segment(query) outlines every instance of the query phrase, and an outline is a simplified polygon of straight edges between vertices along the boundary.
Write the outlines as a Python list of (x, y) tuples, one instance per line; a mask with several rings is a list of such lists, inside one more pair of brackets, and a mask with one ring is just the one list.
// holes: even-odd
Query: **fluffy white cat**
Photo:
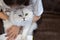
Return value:
[[(31, 36), (33, 33), (33, 29), (34, 31), (37, 27), (37, 24), (32, 22), (34, 14), (33, 15), (32, 8), (30, 8), (31, 6), (28, 7), (24, 7), (23, 9), (20, 9), (12, 11), (6, 11), (4, 8), (4, 10), (9, 17), (9, 19), (7, 20), (3, 20), (4, 26), (5, 31), (13, 25), (22, 26), (23, 27), (23, 31), (22, 29), (21, 32), (23, 34), (19, 34), (15, 40), (29, 40), (30, 39), (30, 40), (33, 40), (31, 39), (29, 38), (29, 39), (28, 38), (30, 34)], [(0, 35), (0, 40), (6, 40), (7, 37), (5, 37), (6, 33), (6, 31), (4, 34)], [(1, 2), (1, 1), (0, 0), (0, 2)], [(1, 4), (0, 3), (0, 5), (1, 5)], [(6, 5), (5, 4), (5, 6), (6, 6)]]

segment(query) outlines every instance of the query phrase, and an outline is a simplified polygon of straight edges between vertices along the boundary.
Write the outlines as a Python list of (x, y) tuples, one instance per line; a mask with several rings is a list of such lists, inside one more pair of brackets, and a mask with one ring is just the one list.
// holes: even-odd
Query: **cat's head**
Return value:
[(27, 9), (23, 8), (25, 9), (20, 10), (20, 9), (13, 13), (11, 14), (14, 14), (10, 17), (14, 19), (12, 20), (20, 20), (24, 21), (29, 20), (33, 18), (33, 12), (31, 10)]

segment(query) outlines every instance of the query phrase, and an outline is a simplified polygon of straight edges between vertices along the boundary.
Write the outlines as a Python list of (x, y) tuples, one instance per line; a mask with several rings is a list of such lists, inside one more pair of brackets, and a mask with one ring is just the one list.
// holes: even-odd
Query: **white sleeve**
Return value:
[(36, 16), (40, 16), (43, 12), (43, 9), (42, 0), (29, 0), (31, 1), (30, 4), (33, 4), (33, 11)]
[(0, 0), (0, 12), (2, 8), (2, 0)]

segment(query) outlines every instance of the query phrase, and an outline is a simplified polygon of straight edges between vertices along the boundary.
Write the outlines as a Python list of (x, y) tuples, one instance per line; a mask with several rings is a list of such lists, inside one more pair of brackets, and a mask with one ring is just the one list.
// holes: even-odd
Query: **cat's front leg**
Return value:
[(24, 27), (23, 30), (21, 38), (21, 40), (27, 40), (27, 35), (31, 25)]
[(21, 40), (27, 40), (27, 34), (28, 33), (24, 32), (21, 37)]

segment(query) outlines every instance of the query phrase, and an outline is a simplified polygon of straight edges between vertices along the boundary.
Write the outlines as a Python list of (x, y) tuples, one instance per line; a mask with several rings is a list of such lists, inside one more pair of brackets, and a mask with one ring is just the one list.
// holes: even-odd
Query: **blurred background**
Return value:
[(42, 0), (43, 5), (44, 9), (44, 11), (41, 18), (37, 23), (38, 23), (38, 29), (34, 31), (34, 40), (60, 40), (60, 0)]
[[(42, 0), (44, 11), (41, 18), (37, 23), (38, 23), (38, 27), (37, 30), (34, 31), (34, 40), (60, 40), (60, 0)], [(3, 26), (2, 28), (3, 24), (1, 18), (0, 21), (0, 34), (4, 33)]]

